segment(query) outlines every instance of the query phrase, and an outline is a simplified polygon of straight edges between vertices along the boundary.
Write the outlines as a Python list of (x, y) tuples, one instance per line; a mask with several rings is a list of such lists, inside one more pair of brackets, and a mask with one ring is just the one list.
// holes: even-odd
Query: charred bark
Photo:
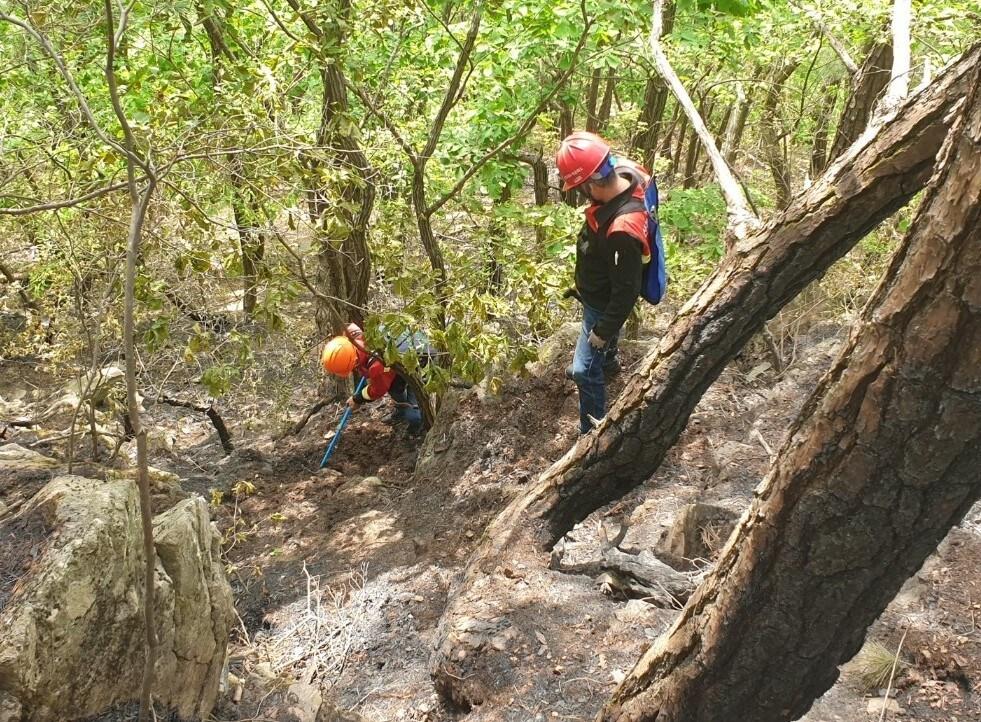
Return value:
[(430, 670), (440, 692), (464, 706), (490, 698), (509, 681), (499, 674), (494, 651), (473, 635), (463, 639), (460, 623), (465, 618), (506, 618), (508, 613), (491, 602), (508, 596), (498, 588), (511, 584), (504, 572), (519, 560), (531, 569), (540, 564), (542, 554), (576, 523), (649, 478), (684, 429), (689, 416), (701, 396), (751, 337), (776, 313), (884, 219), (903, 205), (930, 180), (937, 153), (949, 131), (951, 111), (966, 93), (979, 63), (981, 46), (976, 46), (939, 77), (929, 89), (911, 98), (874, 133), (870, 135), (789, 206), (777, 220), (735, 243), (711, 278), (682, 309), (657, 346), (644, 359), (604, 421), (541, 476), (527, 492), (508, 505), (489, 526), (481, 543), (468, 565), (458, 593), (452, 596), (440, 628)]
[(872, 47), (865, 61), (852, 81), (852, 92), (842, 113), (827, 161), (832, 162), (844, 152), (861, 134), (869, 123), (875, 103), (889, 83), (892, 61), (892, 46), (890, 42), (881, 42)]
[(611, 722), (719, 722), (736, 719), (752, 722), (779, 722), (800, 717), (836, 681), (839, 666), (860, 650), (867, 628), (981, 494), (981, 284), (981, 109), (981, 70), (977, 68), (973, 92), (910, 233), (834, 367), (806, 403), (766, 480), (719, 564), (666, 637), (651, 648), (617, 690), (599, 718)]

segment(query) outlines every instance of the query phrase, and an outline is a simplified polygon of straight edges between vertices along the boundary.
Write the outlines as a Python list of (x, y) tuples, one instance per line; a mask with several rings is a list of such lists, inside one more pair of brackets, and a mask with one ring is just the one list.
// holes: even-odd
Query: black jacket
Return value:
[[(602, 316), (592, 331), (603, 340), (610, 340), (623, 325), (639, 296), (642, 287), (643, 247), (638, 239), (626, 232), (617, 231), (607, 235), (607, 230), (617, 216), (627, 212), (637, 212), (636, 203), (629, 203), (637, 186), (634, 182), (629, 189), (595, 210), (594, 219), (597, 225), (594, 231), (587, 220), (578, 237), (575, 276), (576, 287), (586, 305), (602, 311)], [(643, 203), (640, 207), (643, 214)]]

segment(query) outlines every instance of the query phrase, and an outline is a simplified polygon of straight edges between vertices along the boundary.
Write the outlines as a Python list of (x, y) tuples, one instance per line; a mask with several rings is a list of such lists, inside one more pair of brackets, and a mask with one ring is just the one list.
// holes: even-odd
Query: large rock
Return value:
[[(35, 516), (43, 520), (43, 534), (19, 554), (29, 554), (27, 569), (7, 592), (9, 597), (0, 612), (0, 722), (50, 722), (90, 717), (138, 696), (143, 666), (143, 580), (144, 560), (136, 485), (130, 480), (98, 481), (76, 476), (60, 476), (46, 485), (15, 519), (0, 523), (0, 538), (6, 538), (4, 527)], [(154, 521), (158, 557), (156, 572), (157, 620), (160, 645), (154, 698), (186, 720), (205, 717), (214, 703), (233, 616), (231, 594), (218, 557), (218, 544), (202, 499), (187, 499)], [(16, 569), (25, 569), (24, 559), (5, 560)]]

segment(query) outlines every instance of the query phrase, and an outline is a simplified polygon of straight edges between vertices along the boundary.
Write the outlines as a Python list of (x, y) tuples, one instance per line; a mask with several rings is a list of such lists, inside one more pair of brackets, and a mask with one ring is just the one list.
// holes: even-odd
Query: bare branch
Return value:
[(728, 223), (728, 232), (737, 240), (745, 237), (753, 230), (761, 225), (759, 218), (750, 210), (745, 194), (728, 164), (720, 153), (712, 136), (665, 54), (660, 40), (663, 20), (663, 8), (664, 0), (653, 0), (653, 11), (649, 45), (659, 72), (671, 89), (710, 158), (727, 205)]
[[(66, 199), (20, 208), (0, 208), (0, 215), (17, 216), (22, 216), (44, 211), (55, 210), (75, 206), (90, 200), (104, 196), (120, 190), (128, 189), (129, 181), (122, 181), (95, 190), (75, 198)], [(137, 182), (144, 182), (146, 178), (140, 178)]]
[(814, 26), (828, 41), (840, 59), (850, 75), (855, 75), (858, 71), (858, 66), (853, 59), (844, 45), (830, 30), (819, 13), (815, 9), (801, 7), (795, 3), (789, 3), (794, 7), (796, 7), (804, 13), (812, 22)]
[(391, 119), (387, 115), (377, 108), (375, 104), (362, 89), (352, 83), (347, 86), (358, 96), (368, 111), (380, 121), (393, 137), (397, 143), (409, 157), (413, 165), (417, 165), (419, 160), (419, 156), (409, 142)]

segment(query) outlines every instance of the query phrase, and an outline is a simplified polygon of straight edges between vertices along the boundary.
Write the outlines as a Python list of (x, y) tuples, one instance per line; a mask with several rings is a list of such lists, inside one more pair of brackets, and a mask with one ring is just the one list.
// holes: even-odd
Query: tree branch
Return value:
[(459, 193), (465, 185), (487, 162), (525, 136), (534, 126), (538, 117), (548, 106), (554, 96), (565, 84), (576, 69), (579, 56), (587, 40), (592, 23), (586, 15), (584, 2), (582, 4), (584, 19), (584, 30), (574, 51), (568, 68), (559, 77), (552, 88), (529, 114), (516, 132), (486, 153), (474, 163), (470, 167), (450, 190), (427, 207), (426, 212), (430, 216)]
[(287, 0), (287, 2), (292, 9), (297, 13), (308, 29), (316, 38), (321, 39), (324, 37), (323, 31), (313, 19), (307, 11), (302, 10), (297, 0)]
[(828, 41), (840, 59), (850, 75), (855, 75), (858, 71), (858, 66), (853, 59), (844, 45), (838, 38), (833, 35), (825, 22), (816, 10), (808, 8), (804, 8), (794, 3), (789, 3), (794, 7), (802, 11), (812, 22), (814, 26)]
[(660, 41), (661, 34), (664, 0), (654, 0), (649, 45), (659, 72), (671, 89), (710, 158), (718, 181), (726, 201), (728, 218), (727, 233), (737, 240), (743, 239), (753, 230), (761, 225), (760, 220), (750, 209), (743, 191), (727, 162), (719, 151), (712, 136), (666, 56)]
[(107, 134), (105, 130), (100, 126), (87, 102), (86, 98), (76, 83), (72, 74), (68, 69), (60, 54), (55, 50), (46, 37), (42, 34), (29, 23), (15, 16), (0, 12), (0, 21), (5, 21), (19, 27), (37, 42), (51, 59), (68, 86), (72, 95), (78, 104), (86, 120), (92, 129), (103, 142), (125, 158), (131, 160), (145, 170), (141, 159)]
[(215, 409), (213, 404), (205, 405), (161, 395), (156, 400), (156, 402), (176, 407), (185, 408), (206, 414), (217, 432), (226, 455), (234, 451), (234, 447), (231, 440), (231, 435), (226, 426), (222, 418)]
[(398, 144), (408, 156), (413, 165), (418, 165), (419, 157), (415, 150), (391, 119), (387, 115), (377, 108), (375, 104), (361, 88), (349, 82), (348, 86), (361, 101), (369, 112), (379, 120), (393, 137)]
[[(17, 216), (22, 216), (40, 212), (76, 206), (84, 202), (121, 190), (127, 189), (130, 181), (122, 181), (95, 190), (75, 198), (66, 199), (20, 208), (0, 208), (0, 215)], [(139, 178), (138, 182), (146, 181), (146, 178)]]
[(432, 155), (439, 141), (446, 119), (458, 100), (457, 94), (464, 72), (470, 61), (470, 57), (478, 35), (484, 6), (484, 0), (479, 0), (474, 12), (469, 32), (461, 49), (454, 72), (440, 108), (433, 122), (428, 140), (421, 155), (421, 161), (424, 165)]

